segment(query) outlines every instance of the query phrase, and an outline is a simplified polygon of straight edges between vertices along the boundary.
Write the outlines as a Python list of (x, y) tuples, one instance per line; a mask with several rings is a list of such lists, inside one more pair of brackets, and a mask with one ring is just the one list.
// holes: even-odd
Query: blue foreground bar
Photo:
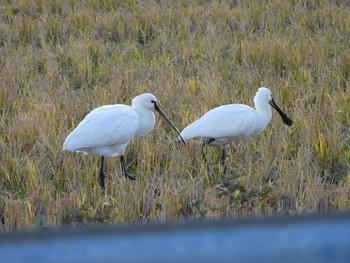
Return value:
[(344, 214), (280, 217), (240, 220), (176, 222), (172, 223), (120, 225), (85, 228), (70, 228), (50, 229), (32, 232), (17, 233), (4, 233), (0, 235), (0, 263), (25, 262), (82, 262), (86, 263), (93, 262), (223, 262), (318, 262), (350, 262), (350, 214)]

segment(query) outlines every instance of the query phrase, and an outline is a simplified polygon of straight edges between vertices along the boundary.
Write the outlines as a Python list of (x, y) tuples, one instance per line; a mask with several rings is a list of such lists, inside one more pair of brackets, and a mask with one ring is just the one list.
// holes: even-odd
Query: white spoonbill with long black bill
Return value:
[(89, 113), (67, 137), (62, 149), (74, 152), (82, 152), (88, 155), (101, 156), (101, 163), (99, 177), (100, 184), (103, 189), (105, 185), (104, 158), (109, 157), (120, 156), (121, 167), (123, 175), (131, 180), (135, 180), (135, 177), (129, 174), (126, 169), (124, 157), (126, 148), (129, 142), (133, 139), (147, 134), (153, 130), (155, 123), (155, 117), (152, 110), (156, 110), (175, 130), (179, 135), (182, 141), (186, 144), (179, 131), (160, 108), (154, 95), (149, 93), (145, 93), (135, 97), (132, 101), (131, 106), (121, 104), (107, 105), (96, 108)]
[[(284, 123), (289, 126), (294, 122), (278, 107), (273, 98), (271, 91), (265, 87), (260, 87), (254, 98), (255, 109), (249, 106), (242, 104), (231, 104), (218, 107), (211, 110), (194, 122), (186, 127), (180, 134), (179, 138), (183, 138), (185, 141), (198, 138), (203, 140), (203, 146), (221, 146), (223, 150), (222, 152), (221, 161), (223, 165), (226, 155), (226, 151), (227, 145), (234, 141), (241, 140), (253, 134), (264, 130), (271, 120), (272, 116), (272, 111), (270, 105), (279, 113)], [(223, 170), (226, 171), (226, 165)]]

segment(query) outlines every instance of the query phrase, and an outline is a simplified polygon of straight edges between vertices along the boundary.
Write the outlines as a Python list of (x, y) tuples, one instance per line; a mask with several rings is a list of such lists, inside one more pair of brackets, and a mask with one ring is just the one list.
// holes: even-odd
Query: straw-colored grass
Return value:
[[(0, 231), (71, 224), (123, 223), (208, 218), (240, 217), (265, 214), (285, 213), (289, 214), (348, 209), (350, 202), (350, 7), (348, 1), (308, 0), (237, 1), (133, 0), (9, 0), (0, 2)], [(157, 124), (152, 133), (134, 141), (127, 147), (127, 159), (131, 171), (141, 181), (133, 182), (122, 177), (118, 158), (108, 158), (106, 191), (103, 195), (97, 180), (99, 158), (61, 151), (64, 139), (89, 111), (100, 105), (118, 103), (129, 103), (134, 96), (144, 92), (152, 92), (157, 96), (163, 109), (180, 130), (213, 107), (229, 103), (242, 103), (252, 105), (254, 95), (259, 86), (267, 86), (272, 90), (278, 104), (294, 121), (293, 127), (284, 126), (276, 112), (268, 127), (262, 132), (232, 146), (227, 160), (229, 172), (224, 176), (218, 164), (220, 149), (207, 148), (207, 158), (211, 164), (209, 168), (204, 165), (199, 142), (190, 142), (187, 147), (177, 145), (175, 132), (157, 116)]]

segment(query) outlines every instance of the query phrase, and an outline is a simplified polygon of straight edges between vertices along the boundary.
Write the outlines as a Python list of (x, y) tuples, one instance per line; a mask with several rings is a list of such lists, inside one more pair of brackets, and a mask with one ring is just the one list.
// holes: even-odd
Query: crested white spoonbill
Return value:
[[(250, 135), (264, 130), (271, 120), (272, 116), (272, 111), (270, 105), (279, 113), (284, 123), (289, 126), (293, 123), (291, 119), (287, 117), (285, 113), (278, 107), (273, 98), (271, 91), (265, 87), (260, 87), (254, 98), (255, 109), (249, 106), (242, 104), (231, 104), (218, 107), (209, 111), (199, 119), (187, 126), (180, 134), (179, 138), (183, 137), (184, 141), (197, 138), (203, 140), (203, 146), (221, 146), (223, 150), (221, 158), (222, 165), (224, 165), (224, 161), (226, 156), (226, 151), (227, 145), (234, 141), (244, 139)], [(224, 172), (225, 174), (226, 167), (225, 165)]]
[(135, 180), (135, 177), (129, 174), (126, 169), (124, 157), (126, 148), (129, 142), (134, 138), (142, 136), (151, 132), (155, 124), (155, 117), (152, 110), (156, 110), (175, 130), (184, 143), (186, 144), (182, 138), (179, 131), (160, 108), (154, 95), (149, 93), (145, 93), (135, 97), (132, 101), (131, 106), (121, 104), (107, 105), (96, 108), (89, 113), (67, 137), (63, 146), (63, 150), (78, 152), (82, 152), (88, 155), (101, 156), (101, 163), (99, 175), (100, 185), (104, 190), (104, 181), (105, 177), (104, 168), (104, 157), (120, 156), (121, 167), (123, 175), (131, 180)]

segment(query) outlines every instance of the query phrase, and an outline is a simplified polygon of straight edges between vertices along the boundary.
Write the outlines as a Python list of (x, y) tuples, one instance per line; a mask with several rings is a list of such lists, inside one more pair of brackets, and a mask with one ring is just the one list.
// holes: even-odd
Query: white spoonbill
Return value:
[(154, 95), (149, 93), (145, 93), (135, 97), (132, 101), (131, 106), (121, 104), (107, 105), (96, 108), (89, 113), (67, 137), (63, 146), (63, 150), (78, 152), (82, 152), (88, 155), (101, 156), (101, 163), (99, 175), (100, 185), (104, 190), (104, 181), (105, 177), (104, 168), (104, 158), (109, 157), (120, 156), (122, 172), (124, 176), (135, 181), (135, 177), (129, 174), (126, 170), (124, 157), (126, 147), (131, 140), (151, 132), (155, 124), (155, 117), (152, 111), (154, 109), (175, 129), (181, 139), (185, 143), (181, 136), (179, 131), (160, 108)]
[(186, 127), (180, 134), (179, 138), (183, 137), (184, 141), (198, 138), (203, 140), (203, 146), (221, 146), (223, 150), (222, 152), (221, 161), (223, 165), (226, 155), (226, 151), (227, 145), (234, 141), (244, 139), (250, 135), (264, 130), (271, 120), (272, 116), (272, 111), (270, 105), (279, 113), (283, 121), (287, 125), (292, 125), (292, 120), (286, 116), (274, 101), (271, 91), (265, 87), (260, 87), (254, 98), (255, 109), (249, 106), (242, 104), (231, 104), (218, 107), (211, 110), (194, 122)]

